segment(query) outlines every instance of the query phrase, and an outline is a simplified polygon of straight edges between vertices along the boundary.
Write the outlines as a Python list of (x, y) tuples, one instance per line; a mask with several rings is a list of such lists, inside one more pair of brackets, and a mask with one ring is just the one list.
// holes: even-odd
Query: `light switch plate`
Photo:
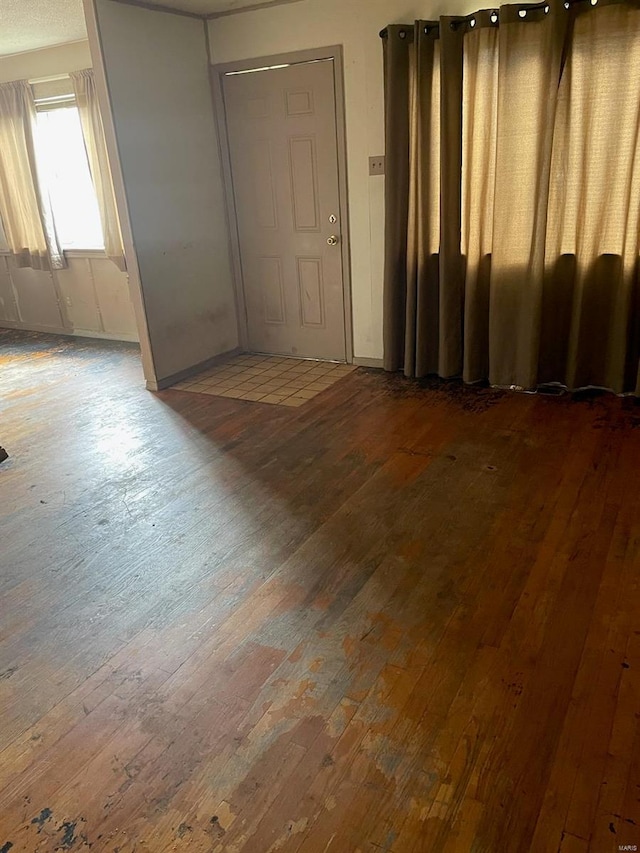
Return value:
[(372, 176), (385, 175), (385, 158), (384, 154), (379, 156), (375, 156), (369, 157), (369, 175)]

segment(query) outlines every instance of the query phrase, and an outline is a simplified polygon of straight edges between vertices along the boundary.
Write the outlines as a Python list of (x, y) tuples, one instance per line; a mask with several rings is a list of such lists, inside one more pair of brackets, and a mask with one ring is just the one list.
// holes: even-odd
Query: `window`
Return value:
[(63, 249), (81, 250), (104, 249), (104, 243), (96, 195), (89, 168), (78, 110), (74, 105), (41, 110), (38, 113), (35, 143), (39, 174), (44, 189), (49, 195), (58, 238)]

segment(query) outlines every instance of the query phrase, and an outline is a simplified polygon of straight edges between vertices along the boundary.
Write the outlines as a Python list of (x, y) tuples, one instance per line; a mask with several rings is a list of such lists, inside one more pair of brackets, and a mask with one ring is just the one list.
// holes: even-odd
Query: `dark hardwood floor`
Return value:
[(1, 632), (0, 641), (0, 852), (105, 851), (112, 853), (294, 853), (488, 853), (616, 851), (640, 844), (640, 408), (628, 399), (528, 396), (433, 383), (424, 386), (361, 368), (297, 410), (175, 391), (145, 392), (136, 347), (0, 331), (1, 442), (11, 457), (0, 465)]

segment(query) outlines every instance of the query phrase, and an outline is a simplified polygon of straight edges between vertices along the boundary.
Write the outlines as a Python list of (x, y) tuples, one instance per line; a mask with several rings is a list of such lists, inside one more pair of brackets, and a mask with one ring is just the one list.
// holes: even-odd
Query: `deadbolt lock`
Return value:
[(332, 214), (331, 214), (328, 219), (331, 224), (333, 224), (337, 222), (337, 218), (336, 215)]

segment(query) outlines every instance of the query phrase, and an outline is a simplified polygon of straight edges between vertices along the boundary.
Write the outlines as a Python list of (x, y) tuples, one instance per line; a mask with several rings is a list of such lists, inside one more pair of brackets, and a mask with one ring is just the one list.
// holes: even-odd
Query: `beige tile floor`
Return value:
[(242, 354), (171, 387), (178, 390), (294, 407), (302, 405), (356, 368), (352, 365), (250, 354)]

